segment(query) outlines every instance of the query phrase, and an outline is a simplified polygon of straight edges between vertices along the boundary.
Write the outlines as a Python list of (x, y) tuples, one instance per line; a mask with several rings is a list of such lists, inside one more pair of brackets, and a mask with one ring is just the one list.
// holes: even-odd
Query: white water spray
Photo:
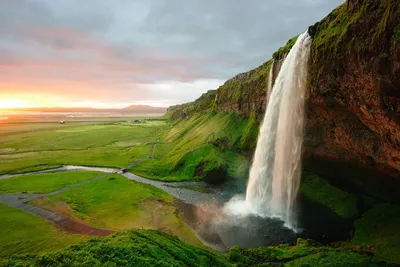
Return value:
[(288, 227), (296, 230), (296, 219), (293, 213), (293, 209), (298, 191), (301, 177), (301, 159), (304, 123), (304, 110), (305, 88), (307, 73), (307, 67), (311, 42), (311, 38), (307, 32), (300, 36), (285, 60), (277, 78), (268, 102), (264, 119), (261, 128), (250, 174), (245, 201), (232, 200), (227, 205), (228, 212), (235, 214), (255, 213), (261, 216), (278, 217), (282, 219)]

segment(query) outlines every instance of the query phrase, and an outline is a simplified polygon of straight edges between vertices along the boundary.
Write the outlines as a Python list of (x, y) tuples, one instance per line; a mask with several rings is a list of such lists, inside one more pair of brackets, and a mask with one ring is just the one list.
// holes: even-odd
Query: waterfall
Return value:
[[(303, 136), (305, 87), (307, 75), (307, 67), (311, 42), (311, 38), (307, 32), (298, 37), (297, 41), (286, 58), (274, 85), (267, 105), (267, 109), (260, 130), (257, 146), (250, 171), (245, 201), (231, 200), (226, 206), (228, 211), (232, 214), (254, 213), (261, 216), (272, 217), (278, 217), (284, 221), (286, 226), (296, 230), (296, 220), (293, 209), (298, 191), (301, 177), (301, 159)], [(272, 74), (269, 80), (272, 84)]]

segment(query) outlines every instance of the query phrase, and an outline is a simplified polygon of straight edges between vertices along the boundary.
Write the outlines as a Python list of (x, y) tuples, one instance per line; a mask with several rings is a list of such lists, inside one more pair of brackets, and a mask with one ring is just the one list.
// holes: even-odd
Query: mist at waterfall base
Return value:
[(192, 215), (196, 220), (192, 225), (195, 230), (202, 240), (219, 250), (224, 250), (233, 245), (238, 245), (245, 248), (267, 245), (277, 245), (281, 243), (294, 241), (298, 237), (311, 238), (324, 242), (339, 240), (347, 235), (348, 224), (333, 214), (304, 197), (296, 203), (301, 177), (301, 160), (304, 125), (304, 107), (308, 60), (311, 46), (311, 38), (307, 32), (298, 37), (297, 41), (284, 61), (272, 89), (272, 68), (270, 73), (266, 113), (260, 129), (257, 145), (249, 175), (247, 187), (242, 194), (232, 196), (223, 203), (214, 202), (210, 203), (204, 203), (196, 207)]

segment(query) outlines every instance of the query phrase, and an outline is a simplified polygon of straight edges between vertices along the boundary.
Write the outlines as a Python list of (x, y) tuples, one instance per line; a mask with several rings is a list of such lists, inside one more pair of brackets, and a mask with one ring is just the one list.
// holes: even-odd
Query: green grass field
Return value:
[(9, 207), (1, 203), (0, 204), (0, 228), (2, 232), (0, 236), (0, 258), (11, 254), (36, 253), (47, 251), (52, 251), (63, 248), (68, 247), (68, 246), (88, 239), (89, 237), (77, 235), (72, 235), (64, 233), (58, 230), (50, 223), (38, 217), (23, 211)]
[(66, 187), (75, 184), (88, 180), (92, 179), (99, 176), (104, 174), (100, 172), (80, 171), (71, 171), (69, 172), (47, 173), (39, 174), (23, 175), (11, 178), (3, 179), (0, 180), (0, 193), (19, 193), (23, 192), (32, 193), (49, 193)]
[(163, 229), (164, 231), (177, 236), (187, 242), (195, 245), (202, 246), (200, 242), (182, 220), (173, 204), (174, 198), (165, 192), (150, 185), (140, 183), (129, 180), (119, 175), (113, 175), (93, 182), (76, 187), (62, 193), (48, 196), (48, 200), (40, 202), (40, 206), (53, 210), (61, 203), (66, 203), (72, 210), (74, 215), (95, 227), (108, 229), (119, 230), (136, 228), (153, 229)]
[(72, 123), (73, 125), (64, 125), (47, 123), (43, 126), (39, 123), (27, 123), (7, 126), (3, 124), (0, 128), (0, 174), (11, 173), (18, 173), (51, 168), (69, 164), (74, 165), (117, 167), (123, 167), (135, 160), (147, 158), (152, 144), (157, 141), (157, 134), (168, 126), (165, 121), (149, 121), (145, 124), (136, 125), (129, 122), (124, 122)]

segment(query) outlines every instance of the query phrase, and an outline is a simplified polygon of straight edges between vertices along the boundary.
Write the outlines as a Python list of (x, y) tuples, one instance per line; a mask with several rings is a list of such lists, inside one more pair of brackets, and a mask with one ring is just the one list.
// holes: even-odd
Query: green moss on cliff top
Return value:
[[(336, 80), (342, 76), (347, 70), (345, 68), (353, 56), (360, 63), (372, 64), (374, 60), (383, 55), (390, 55), (391, 46), (400, 40), (399, 34), (400, 12), (400, 2), (396, 0), (374, 0), (364, 1), (358, 0), (348, 4), (346, 3), (338, 7), (319, 23), (315, 24), (312, 28), (313, 39), (311, 53), (309, 73), (309, 88), (313, 91), (321, 95), (320, 91), (332, 91), (337, 90), (338, 85)], [(369, 66), (367, 71), (376, 72), (373, 66)], [(327, 61), (332, 64), (326, 64)]]
[(299, 36), (299, 35), (296, 36), (290, 39), (289, 40), (286, 44), (286, 45), (282, 47), (277, 51), (273, 54), (273, 58), (276, 60), (278, 60), (282, 59), (283, 56), (289, 53), (292, 47), (293, 47), (297, 40)]

